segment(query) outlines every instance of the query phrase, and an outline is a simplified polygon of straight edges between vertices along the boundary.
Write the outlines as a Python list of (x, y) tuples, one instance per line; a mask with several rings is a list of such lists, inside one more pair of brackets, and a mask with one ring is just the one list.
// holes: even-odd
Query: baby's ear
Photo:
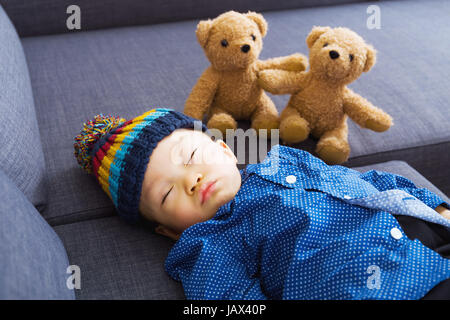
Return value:
[(320, 36), (331, 29), (332, 28), (328, 27), (314, 26), (313, 28), (307, 37), (306, 41), (308, 48), (311, 48)]
[(166, 227), (162, 225), (158, 225), (155, 229), (155, 232), (159, 234), (170, 238), (176, 241), (180, 238), (181, 234), (179, 233), (177, 233), (169, 228)]
[(268, 25), (266, 21), (262, 15), (258, 13), (250, 11), (244, 15), (256, 23), (258, 27), (262, 37), (263, 37), (266, 35), (268, 27)]
[(366, 60), (365, 65), (363, 71), (366, 72), (367, 72), (372, 68), (376, 61), (376, 51), (371, 45), (367, 45)]
[(219, 144), (221, 148), (223, 148), (225, 149), (225, 153), (237, 163), (237, 159), (235, 155), (231, 149), (229, 147), (223, 140), (219, 139), (218, 138), (215, 142)]
[(212, 26), (213, 21), (209, 19), (207, 20), (203, 20), (198, 23), (196, 31), (197, 40), (202, 47), (205, 47), (206, 44), (208, 39), (210, 30)]

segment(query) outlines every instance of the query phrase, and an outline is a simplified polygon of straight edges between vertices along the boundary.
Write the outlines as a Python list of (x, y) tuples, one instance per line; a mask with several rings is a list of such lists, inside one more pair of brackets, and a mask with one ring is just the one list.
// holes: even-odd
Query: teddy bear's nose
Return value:
[(333, 50), (329, 52), (330, 57), (331, 59), (335, 59), (339, 58), (340, 54), (339, 56), (339, 53), (336, 51)]
[(247, 53), (249, 51), (250, 51), (251, 48), (250, 45), (246, 44), (242, 46), (241, 49), (242, 52)]

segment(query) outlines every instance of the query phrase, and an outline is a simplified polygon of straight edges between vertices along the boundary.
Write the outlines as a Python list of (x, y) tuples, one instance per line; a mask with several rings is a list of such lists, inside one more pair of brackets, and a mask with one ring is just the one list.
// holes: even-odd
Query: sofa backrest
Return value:
[(40, 135), (37, 122), (32, 90), (26, 61), (21, 42), (13, 26), (0, 6), (0, 124), (1, 128), (0, 135), (0, 167), (5, 173), (38, 209), (42, 209), (47, 200), (46, 170)]
[(361, 0), (258, 0), (251, 1), (233, 0), (135, 0), (129, 1), (117, 0), (0, 0), (0, 3), (8, 14), (16, 27), (20, 37), (61, 33), (70, 31), (66, 25), (66, 21), (74, 11), (70, 10), (67, 14), (67, 8), (72, 5), (77, 5), (80, 9), (81, 31), (105, 28), (151, 24), (191, 19), (212, 18), (228, 10), (243, 12), (250, 10), (260, 12), (265, 11), (338, 4), (356, 2), (361, 2)]

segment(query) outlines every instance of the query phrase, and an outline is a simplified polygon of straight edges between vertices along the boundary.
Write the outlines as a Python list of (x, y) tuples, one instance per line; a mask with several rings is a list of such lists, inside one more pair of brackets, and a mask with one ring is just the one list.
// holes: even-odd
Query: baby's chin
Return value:
[(202, 211), (202, 217), (206, 220), (208, 220), (214, 217), (217, 212), (220, 208), (221, 207), (229, 202), (233, 199), (236, 194), (230, 190), (220, 188), (214, 195), (212, 195), (210, 199), (208, 199), (207, 203), (205, 203)]
[(176, 227), (175, 225), (173, 229), (179, 232), (183, 231), (195, 224), (203, 222), (212, 219), (216, 214), (220, 207), (224, 205), (233, 199), (235, 195), (231, 192), (224, 194), (220, 193), (215, 195), (215, 197), (211, 197), (208, 202), (204, 206), (201, 211), (200, 215), (196, 215), (196, 217), (192, 217), (186, 221), (179, 223)]
[(222, 194), (225, 192), (220, 192), (223, 190), (218, 190), (218, 192), (209, 199), (209, 203), (207, 203), (207, 208), (205, 208), (205, 216), (209, 218), (212, 218), (219, 209), (219, 208), (227, 203), (233, 199), (233, 196), (230, 194)]
[(217, 192), (214, 193), (213, 197), (217, 206), (217, 210), (221, 206), (227, 203), (233, 199), (236, 195), (240, 187), (241, 183), (241, 179), (240, 174), (234, 179), (230, 179), (229, 180), (230, 176), (226, 177), (229, 179), (218, 179), (216, 185), (217, 183)]

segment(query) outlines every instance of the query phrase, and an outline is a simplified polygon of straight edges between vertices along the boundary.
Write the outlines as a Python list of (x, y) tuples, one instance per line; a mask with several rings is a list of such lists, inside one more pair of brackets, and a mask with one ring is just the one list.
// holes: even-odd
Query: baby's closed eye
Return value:
[(192, 152), (190, 157), (187, 163), (185, 163), (185, 166), (189, 165), (194, 156), (195, 153), (198, 148), (195, 148)]
[(168, 192), (166, 193), (162, 199), (161, 203), (161, 207), (163, 205), (167, 197), (172, 190), (174, 186), (172, 185)]

